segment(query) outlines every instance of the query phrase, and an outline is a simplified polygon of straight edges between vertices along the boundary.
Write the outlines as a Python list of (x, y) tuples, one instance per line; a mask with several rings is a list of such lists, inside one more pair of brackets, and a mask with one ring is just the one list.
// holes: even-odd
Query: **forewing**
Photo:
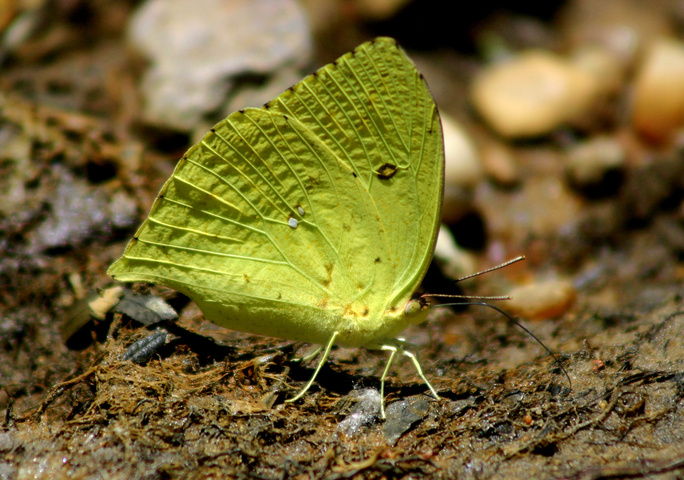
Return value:
[(353, 265), (353, 258), (348, 268), (377, 268), (378, 262), (388, 262), (381, 278), (376, 276), (374, 294), (383, 295), (384, 304), (391, 308), (407, 300), (418, 286), (430, 262), (439, 225), (442, 197), (444, 158), (441, 126), (437, 109), (422, 77), (411, 61), (393, 39), (379, 38), (363, 45), (312, 75), (268, 104), (270, 108), (298, 118), (334, 155), (338, 160), (351, 168), (368, 194), (366, 210), (377, 216), (381, 223), (383, 249), (375, 263)]

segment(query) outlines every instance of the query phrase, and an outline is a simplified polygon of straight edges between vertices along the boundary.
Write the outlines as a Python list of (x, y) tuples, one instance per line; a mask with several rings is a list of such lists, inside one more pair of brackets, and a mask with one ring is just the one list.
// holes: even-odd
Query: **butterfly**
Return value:
[(439, 113), (425, 81), (405, 52), (391, 38), (378, 38), (360, 46), (318, 70), (261, 107), (236, 111), (220, 122), (182, 157), (151, 207), (149, 214), (121, 256), (107, 271), (110, 276), (124, 282), (149, 282), (172, 288), (193, 299), (209, 321), (234, 330), (319, 344), (323, 354), (311, 379), (292, 401), (300, 398), (312, 384), (334, 345), (386, 350), (391, 354), (381, 378), (381, 399), (389, 367), (398, 353), (408, 356), (436, 399), (438, 394), (426, 378), (412, 346), (397, 336), (407, 327), (427, 320), (428, 302), (414, 296), (431, 261), (440, 222), (444, 171), (444, 149)]

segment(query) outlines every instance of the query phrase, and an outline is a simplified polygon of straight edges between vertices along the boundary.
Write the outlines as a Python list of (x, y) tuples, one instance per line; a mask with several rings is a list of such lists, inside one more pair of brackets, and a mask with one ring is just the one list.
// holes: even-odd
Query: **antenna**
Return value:
[[(554, 360), (563, 373), (572, 388), (572, 382), (568, 373), (556, 355), (536, 336), (526, 327), (520, 323), (512, 316), (503, 310), (493, 305), (483, 302), (458, 302), (436, 305), (431, 308), (450, 306), (462, 306), (466, 305), (485, 306), (493, 309), (505, 316), (514, 324), (533, 338), (536, 342), (540, 344)], [(422, 298), (428, 297), (449, 298), (484, 300), (511, 300), (510, 296), (475, 296), (461, 295), (439, 294), (422, 294)], [(520, 256), (493, 267), (455, 280), (455, 282), (461, 281), (494, 271), (525, 259), (525, 256)]]

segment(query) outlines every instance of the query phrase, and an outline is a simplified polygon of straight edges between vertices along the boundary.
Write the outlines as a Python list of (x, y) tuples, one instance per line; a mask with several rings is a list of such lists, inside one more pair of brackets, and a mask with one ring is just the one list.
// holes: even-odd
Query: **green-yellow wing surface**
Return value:
[(338, 331), (336, 343), (349, 346), (371, 345), (406, 328), (405, 308), (430, 263), (438, 229), (443, 185), (443, 142), (438, 112), (422, 76), (393, 39), (380, 38), (361, 46), (309, 76), (261, 108), (252, 108), (230, 114), (185, 154), (162, 189), (147, 218), (118, 261), (107, 272), (121, 281), (142, 281), (168, 286), (193, 298), (210, 321), (235, 330), (324, 344)]

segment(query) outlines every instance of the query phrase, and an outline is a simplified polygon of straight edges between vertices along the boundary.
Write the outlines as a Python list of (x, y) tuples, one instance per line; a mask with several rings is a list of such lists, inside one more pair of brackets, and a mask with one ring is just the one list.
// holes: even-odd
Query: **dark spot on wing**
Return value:
[(243, 276), (245, 280), (246, 283), (251, 283), (251, 279), (247, 274), (243, 274)]
[(365, 316), (363, 317), (368, 316), (369, 312), (370, 311), (368, 306), (364, 306), (363, 314), (361, 315)]
[(381, 259), (379, 257), (375, 259), (375, 264), (377, 264), (381, 263)]
[(380, 179), (389, 179), (394, 176), (397, 170), (397, 166), (389, 163), (386, 163), (380, 167), (376, 173)]
[(332, 280), (332, 273), (334, 269), (334, 265), (330, 263), (324, 265), (327, 273), (327, 278), (324, 280), (323, 285), (327, 287), (329, 286)]

